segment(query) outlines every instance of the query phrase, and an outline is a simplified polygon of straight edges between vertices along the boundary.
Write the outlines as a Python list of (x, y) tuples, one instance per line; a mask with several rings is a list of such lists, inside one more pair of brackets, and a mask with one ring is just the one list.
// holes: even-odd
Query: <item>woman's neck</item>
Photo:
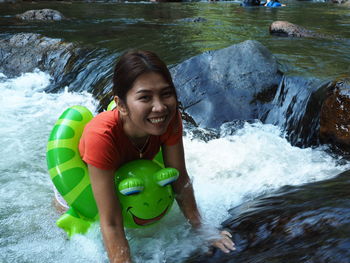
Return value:
[(134, 127), (133, 126), (128, 116), (122, 116), (120, 113), (120, 118), (122, 125), (123, 130), (125, 134), (133, 143), (134, 144), (141, 147), (147, 142), (150, 136), (149, 134), (144, 133), (140, 133), (140, 131)]

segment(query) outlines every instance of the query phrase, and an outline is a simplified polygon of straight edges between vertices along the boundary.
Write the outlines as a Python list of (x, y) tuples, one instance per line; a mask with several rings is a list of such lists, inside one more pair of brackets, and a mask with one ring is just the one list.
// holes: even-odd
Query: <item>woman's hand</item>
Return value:
[(220, 234), (221, 237), (220, 238), (213, 241), (212, 244), (214, 247), (219, 248), (222, 252), (227, 253), (236, 250), (235, 245), (232, 240), (231, 241), (232, 235), (227, 231), (221, 231)]

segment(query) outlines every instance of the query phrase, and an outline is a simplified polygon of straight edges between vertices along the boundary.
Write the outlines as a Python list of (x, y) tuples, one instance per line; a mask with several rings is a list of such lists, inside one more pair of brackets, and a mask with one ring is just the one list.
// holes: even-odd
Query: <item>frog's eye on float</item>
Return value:
[(163, 187), (172, 183), (177, 180), (179, 176), (179, 172), (176, 169), (172, 168), (163, 168), (154, 174), (155, 178), (155, 180), (157, 183), (159, 185)]
[(121, 181), (118, 186), (118, 189), (120, 193), (127, 196), (137, 194), (143, 191), (144, 187), (144, 183), (141, 179), (135, 178), (128, 178)]

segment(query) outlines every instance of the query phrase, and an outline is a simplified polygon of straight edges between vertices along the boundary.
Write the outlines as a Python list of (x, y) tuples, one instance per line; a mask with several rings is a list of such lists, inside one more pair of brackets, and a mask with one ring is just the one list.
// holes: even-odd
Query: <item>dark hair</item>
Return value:
[(171, 75), (165, 63), (154, 53), (149, 51), (137, 50), (132, 50), (124, 53), (118, 60), (114, 70), (113, 83), (113, 90), (114, 96), (117, 96), (126, 103), (126, 95), (128, 91), (132, 88), (133, 84), (138, 77), (142, 74), (151, 72), (155, 72), (160, 74), (168, 83), (173, 90), (177, 101), (177, 96), (175, 87), (173, 83)]

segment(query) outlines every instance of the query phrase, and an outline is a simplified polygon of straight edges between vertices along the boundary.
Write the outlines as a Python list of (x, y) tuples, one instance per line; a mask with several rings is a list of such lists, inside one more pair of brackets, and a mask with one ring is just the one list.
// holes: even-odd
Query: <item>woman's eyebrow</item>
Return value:
[[(145, 93), (151, 93), (154, 91), (150, 89), (139, 89), (141, 90), (137, 90), (136, 93), (136, 94)], [(162, 91), (171, 90), (171, 86), (170, 85), (168, 86), (163, 87), (159, 90), (162, 92)]]
[(136, 90), (136, 94), (143, 93), (150, 93), (153, 91), (145, 89), (141, 89), (137, 91)]

